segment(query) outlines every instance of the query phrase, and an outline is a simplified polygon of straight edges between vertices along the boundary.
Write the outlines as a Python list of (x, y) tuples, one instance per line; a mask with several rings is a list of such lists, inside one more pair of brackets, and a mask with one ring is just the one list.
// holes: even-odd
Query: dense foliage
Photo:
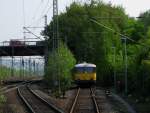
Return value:
[(48, 64), (46, 71), (45, 79), (50, 87), (55, 90), (57, 90), (57, 88), (62, 92), (63, 92), (70, 87), (72, 78), (71, 70), (72, 70), (76, 62), (76, 59), (75, 61), (74, 57), (70, 51), (65, 44), (61, 43), (59, 47), (60, 48), (58, 48), (50, 53), (49, 55)]
[[(109, 62), (109, 58), (108, 58), (112, 52), (112, 46), (117, 46), (118, 49), (121, 48), (120, 38), (121, 37), (113, 32), (110, 32), (105, 29), (102, 27), (97, 25), (91, 21), (90, 20), (90, 19), (95, 18), (104, 17), (97, 20), (97, 21), (102, 23), (107, 26), (108, 26), (116, 31), (120, 32), (124, 30), (123, 29), (127, 20), (127, 16), (124, 13), (124, 12), (123, 8), (109, 5), (99, 2), (97, 3), (86, 4), (82, 5), (77, 3), (73, 3), (71, 6), (66, 8), (66, 12), (59, 15), (59, 32), (64, 41), (67, 41), (67, 44), (75, 56), (78, 62), (84, 62), (84, 61), (93, 63), (97, 65), (98, 79), (101, 83), (106, 83), (105, 80), (112, 80), (110, 76), (111, 76), (112, 66)], [(53, 34), (52, 33), (52, 27), (53, 23), (52, 21), (45, 31), (44, 34), (49, 36), (51, 40)]]
[[(150, 75), (149, 70), (149, 63), (142, 63), (144, 59), (148, 59), (149, 55), (149, 49), (148, 45), (150, 44), (150, 25), (149, 21), (150, 17), (150, 10), (140, 15), (141, 18), (137, 19), (131, 18), (127, 15), (125, 13), (123, 8), (119, 6), (114, 6), (110, 4), (106, 4), (98, 0), (95, 0), (95, 2), (91, 2), (90, 4), (86, 3), (85, 4), (73, 3), (68, 7), (66, 8), (66, 12), (61, 13), (59, 16), (59, 34), (63, 41), (65, 41), (79, 63), (84, 61), (96, 64), (97, 66), (97, 79), (99, 85), (105, 85), (109, 86), (113, 84), (113, 71), (116, 70), (117, 87), (119, 91), (124, 91), (124, 84), (125, 78), (124, 74), (125, 70), (125, 43), (122, 43), (121, 38), (125, 38), (119, 35), (121, 32), (135, 41), (127, 40), (127, 53), (128, 79), (128, 86), (129, 92), (137, 91), (141, 90), (141, 94), (148, 94), (149, 90), (150, 81), (149, 76)], [(43, 34), (48, 36), (50, 45), (53, 45), (51, 40), (53, 36), (52, 31), (53, 33), (53, 21), (52, 21), (43, 32)], [(94, 23), (93, 20), (95, 20), (98, 24)], [(113, 61), (115, 57), (115, 62)], [(149, 61), (144, 61), (145, 62)]]

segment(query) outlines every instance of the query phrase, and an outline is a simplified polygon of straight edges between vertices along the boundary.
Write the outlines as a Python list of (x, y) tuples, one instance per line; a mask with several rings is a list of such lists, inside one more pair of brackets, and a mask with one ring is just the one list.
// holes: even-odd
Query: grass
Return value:
[(4, 95), (0, 94), (0, 106), (2, 106), (6, 101), (6, 97)]
[(6, 102), (6, 97), (0, 93), (0, 113), (3, 113), (2, 110)]
[[(0, 86), (1, 84), (1, 80), (3, 80), (6, 76), (7, 78), (7, 74), (6, 74), (8, 71), (8, 69), (4, 67), (0, 67)], [(6, 100), (5, 96), (1, 94), (1, 91), (0, 94), (0, 109), (2, 106), (6, 101)], [(0, 87), (1, 89), (1, 85)]]
[[(2, 84), (1, 83), (2, 80), (10, 79), (12, 77), (11, 74), (11, 70), (12, 72), (11, 68), (4, 66), (0, 66), (0, 89)], [(26, 75), (31, 75), (31, 73), (30, 73), (26, 70), (21, 70), (13, 69), (14, 73), (14, 77), (12, 78), (18, 78), (18, 76), (20, 80), (20, 77), (23, 77), (23, 73)], [(2, 109), (5, 104), (7, 99), (6, 98), (4, 95), (2, 95), (1, 91), (0, 93), (0, 113), (2, 113), (1, 109), (1, 107)]]
[[(0, 81), (3, 80), (7, 79), (12, 78), (11, 73), (12, 69), (8, 67), (4, 66), (0, 66)], [(32, 72), (26, 71), (28, 70), (23, 70), (13, 69), (13, 74), (14, 76), (12, 77), (24, 77), (28, 75), (34, 76), (36, 75)], [(24, 73), (24, 74), (23, 75), (23, 73)]]
[[(0, 89), (2, 84), (1, 85), (1, 81), (7, 79), (11, 77), (11, 70), (12, 72), (11, 68), (9, 68), (5, 66), (0, 66)], [(2, 107), (3, 109), (3, 107), (6, 102), (6, 98), (0, 91), (0, 111), (1, 109)], [(22, 71), (24, 70), (19, 70), (13, 69), (15, 77), (17, 76), (18, 77), (21, 75), (19, 74), (24, 72)], [(24, 71), (26, 74), (27, 72), (28, 71)], [(1, 110), (0, 112), (1, 113), (3, 112)]]
[[(11, 68), (5, 66), (1, 66), (0, 69), (0, 80), (2, 80), (6, 79), (11, 76), (11, 70), (12, 72)], [(13, 69), (14, 75), (16, 76), (20, 76), (20, 70)], [(22, 69), (21, 72), (23, 72)]]

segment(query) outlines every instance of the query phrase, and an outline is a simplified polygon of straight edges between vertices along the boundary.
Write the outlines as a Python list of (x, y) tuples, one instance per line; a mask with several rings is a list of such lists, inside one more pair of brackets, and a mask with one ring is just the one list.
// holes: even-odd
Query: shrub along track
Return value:
[(26, 113), (26, 108), (25, 110), (22, 103), (20, 103), (21, 101), (17, 94), (17, 88), (21, 87), (28, 83), (28, 81), (24, 81), (22, 82), (18, 82), (7, 84), (3, 84), (3, 86), (0, 90), (1, 94), (4, 95), (4, 99), (6, 99), (6, 100), (3, 104), (3, 106), (1, 106), (0, 110), (1, 109), (0, 113), (1, 112), (2, 113)]
[(30, 113), (62, 113), (64, 112), (58, 109), (54, 106), (49, 103), (37, 94), (37, 93), (30, 89), (28, 85), (20, 87), (18, 89), (18, 94), (19, 96), (25, 104), (27, 108)]
[(96, 101), (94, 92), (92, 88), (79, 88), (76, 95), (73, 103), (70, 110), (70, 113), (101, 113), (101, 111), (99, 109)]

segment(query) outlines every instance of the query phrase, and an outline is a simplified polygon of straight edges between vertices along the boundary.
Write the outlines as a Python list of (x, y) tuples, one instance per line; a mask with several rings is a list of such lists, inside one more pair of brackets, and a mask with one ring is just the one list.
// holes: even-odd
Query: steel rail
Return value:
[(94, 92), (92, 88), (90, 88), (91, 92), (92, 99), (94, 103), (96, 111), (96, 113), (100, 113), (100, 111), (98, 107), (98, 105), (96, 101)]
[(20, 87), (23, 86), (29, 82), (22, 82), (17, 84), (8, 85), (2, 88), (0, 88), (0, 92), (2, 92), (2, 94), (7, 93)]
[(52, 104), (48, 102), (34, 91), (28, 86), (27, 87), (32, 94), (44, 103), (48, 106), (52, 108), (52, 109), (58, 113), (64, 113), (64, 111), (63, 111)]
[(73, 104), (69, 113), (73, 113), (75, 106), (77, 102), (77, 100), (79, 95), (80, 89), (79, 87), (77, 93), (73, 102)]
[[(93, 105), (96, 113), (100, 113), (97, 102), (96, 101), (94, 92), (92, 88), (90, 88), (90, 93), (91, 91), (90, 95), (93, 102)], [(80, 92), (81, 89), (79, 88), (77, 92), (74, 100), (70, 110), (69, 113), (74, 113), (75, 108), (77, 103)]]
[[(33, 96), (39, 101), (46, 106), (52, 110), (57, 113), (65, 113), (63, 111), (59, 109), (55, 106), (49, 103), (41, 97), (31, 89), (30, 89), (28, 85), (24, 86), (24, 87), (28, 88), (27, 89), (32, 95)], [(18, 88), (17, 91), (19, 96), (22, 100), (25, 105), (30, 113), (37, 113), (31, 105), (29, 101), (28, 103), (28, 101), (29, 100), (25, 99), (25, 95), (24, 97), (20, 90), (20, 88)], [(44, 111), (42, 112), (44, 113)]]
[(30, 113), (36, 113), (27, 101), (21, 93), (19, 88), (17, 88), (17, 93), (18, 95), (21, 99), (27, 108)]

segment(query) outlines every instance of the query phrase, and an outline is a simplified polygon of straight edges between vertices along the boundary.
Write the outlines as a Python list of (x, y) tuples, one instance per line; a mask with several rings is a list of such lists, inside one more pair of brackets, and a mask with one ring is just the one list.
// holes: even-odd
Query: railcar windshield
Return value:
[(88, 72), (86, 73), (90, 73), (95, 72), (96, 68), (97, 67), (76, 67), (76, 72), (83, 73)]

